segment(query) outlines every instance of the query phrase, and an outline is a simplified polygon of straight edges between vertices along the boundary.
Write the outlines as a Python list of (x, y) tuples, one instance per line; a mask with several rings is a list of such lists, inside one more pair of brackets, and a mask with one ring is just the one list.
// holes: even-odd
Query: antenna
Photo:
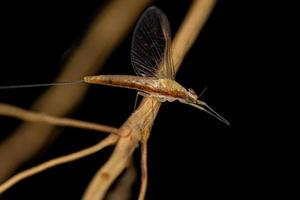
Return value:
[(61, 82), (49, 83), (33, 84), (17, 85), (1, 86), (0, 85), (0, 90), (13, 89), (29, 88), (38, 87), (56, 86), (66, 85), (70, 85), (75, 84), (82, 83), (85, 81), (83, 80), (77, 80), (75, 81), (69, 81)]
[(198, 98), (200, 98), (204, 93), (207, 89), (207, 85), (199, 95)]

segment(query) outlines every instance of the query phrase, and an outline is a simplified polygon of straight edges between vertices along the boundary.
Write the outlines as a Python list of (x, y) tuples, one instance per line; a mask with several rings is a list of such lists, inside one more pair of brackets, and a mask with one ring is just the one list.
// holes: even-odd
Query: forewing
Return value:
[(150, 7), (143, 13), (138, 22), (135, 28), (133, 35), (131, 49), (131, 58), (132, 64), (136, 74), (139, 76), (144, 76), (160, 78), (174, 78), (174, 69), (172, 60), (171, 56), (171, 49), (170, 47), (171, 43), (170, 26), (167, 18), (163, 12), (159, 9), (155, 7)]

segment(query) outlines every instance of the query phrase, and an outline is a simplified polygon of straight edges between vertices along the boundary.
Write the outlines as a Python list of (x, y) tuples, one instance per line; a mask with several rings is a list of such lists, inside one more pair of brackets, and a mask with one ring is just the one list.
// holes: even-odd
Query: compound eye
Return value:
[(190, 88), (187, 90), (194, 95), (196, 96), (196, 94), (194, 90)]

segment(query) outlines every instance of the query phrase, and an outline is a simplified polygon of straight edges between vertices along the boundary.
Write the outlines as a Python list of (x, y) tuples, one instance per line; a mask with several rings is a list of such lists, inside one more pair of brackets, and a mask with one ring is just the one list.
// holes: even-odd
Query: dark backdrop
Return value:
[[(249, 196), (261, 191), (260, 181), (256, 181), (258, 164), (252, 162), (257, 154), (258, 143), (252, 143), (257, 132), (249, 125), (250, 113), (252, 109), (249, 105), (250, 100), (243, 95), (247, 92), (248, 80), (252, 73), (251, 62), (247, 48), (248, 38), (243, 30), (245, 13), (249, 8), (245, 5), (239, 5), (241, 1), (218, 1), (216, 6), (205, 27), (184, 60), (176, 78), (184, 86), (194, 88), (199, 94), (205, 87), (209, 88), (201, 98), (232, 123), (228, 126), (200, 111), (177, 102), (163, 104), (154, 124), (149, 143), (149, 182), (147, 199), (187, 199), (208, 197), (213, 198), (218, 196), (224, 198)], [(103, 5), (103, 1), (55, 1), (30, 2), (19, 1), (1, 4), (1, 29), (0, 36), (1, 60), (0, 85), (51, 82), (60, 70), (69, 49), (82, 36), (88, 23)], [(48, 170), (25, 180), (8, 190), (1, 199), (79, 199), (93, 175), (108, 157), (112, 149), (107, 149), (89, 157)], [(97, 122), (115, 126), (120, 126), (132, 111), (135, 97), (135, 91), (93, 85), (83, 102), (75, 111), (72, 117), (84, 120)], [(25, 169), (54, 157), (66, 154), (97, 143), (102, 136), (96, 133), (69, 128), (65, 128), (59, 138), (43, 152), (19, 170)], [(131, 32), (112, 54), (100, 74), (134, 74), (130, 62), (130, 50)], [(18, 90), (0, 91), (0, 101), (17, 105), (26, 108), (43, 92), (44, 87)], [(153, 4), (163, 9), (169, 19), (173, 33), (176, 31), (191, 2), (183, 1), (157, 1)], [(5, 138), (20, 121), (1, 117), (1, 139)], [(139, 186), (139, 178), (132, 193), (136, 197)], [(140, 165), (138, 149), (135, 155), (136, 166)]]

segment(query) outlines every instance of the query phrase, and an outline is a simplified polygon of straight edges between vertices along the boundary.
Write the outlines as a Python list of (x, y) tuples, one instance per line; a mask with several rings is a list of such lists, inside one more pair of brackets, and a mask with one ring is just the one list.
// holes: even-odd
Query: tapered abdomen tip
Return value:
[(85, 76), (83, 79), (84, 82), (89, 83), (89, 76)]
[(97, 76), (86, 76), (83, 78), (84, 82), (89, 83), (97, 83), (97, 80), (98, 82), (100, 78)]

